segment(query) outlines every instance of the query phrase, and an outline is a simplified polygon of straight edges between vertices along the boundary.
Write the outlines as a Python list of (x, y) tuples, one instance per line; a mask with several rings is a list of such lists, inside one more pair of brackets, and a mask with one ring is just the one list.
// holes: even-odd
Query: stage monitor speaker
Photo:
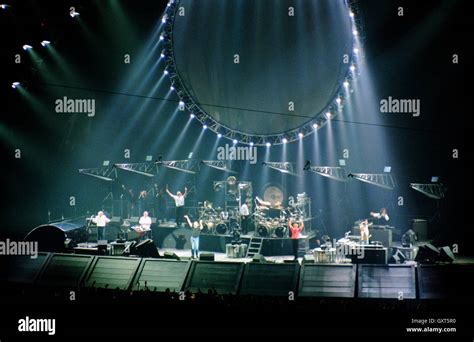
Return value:
[(186, 282), (186, 289), (195, 292), (199, 291), (203, 292), (207, 292), (207, 290), (212, 289), (216, 290), (220, 294), (237, 294), (244, 268), (244, 263), (216, 262), (204, 262), (200, 261), (192, 263), (189, 275)]
[(389, 263), (394, 264), (403, 264), (406, 260), (406, 258), (404, 254), (398, 249), (397, 249), (395, 253), (394, 253), (389, 261)]
[(252, 262), (259, 263), (265, 263), (267, 261), (265, 257), (263, 255), (259, 254), (255, 254), (252, 259)]
[(9, 283), (28, 284), (34, 284), (47, 263), (48, 260), (52, 254), (39, 252), (36, 258), (31, 258), (31, 256), (0, 256), (0, 283), (5, 282)]
[(315, 260), (313, 255), (304, 255), (302, 260), (303, 264), (311, 264), (315, 263)]
[(164, 254), (164, 258), (167, 259), (181, 260), (180, 259), (180, 257), (176, 254), (172, 252), (168, 251), (167, 250)]
[(450, 247), (448, 246), (443, 246), (445, 247), (440, 247), (439, 250), (440, 254), (439, 255), (439, 261), (446, 262), (452, 262), (455, 260), (455, 256)]
[(297, 284), (300, 266), (298, 263), (286, 264), (260, 263), (247, 263), (245, 266), (240, 294), (279, 296), (288, 296), (290, 292), (296, 293), (297, 289)]
[(153, 240), (149, 239), (147, 239), (135, 245), (135, 251), (134, 253), (141, 257), (146, 258), (159, 258), (160, 256), (158, 251), (155, 245)]
[(416, 299), (416, 286), (415, 267), (412, 265), (358, 265), (358, 296), (362, 298), (373, 298)]
[(298, 296), (309, 297), (340, 297), (353, 298), (355, 294), (356, 265), (344, 264), (333, 264), (329, 265), (319, 264), (304, 264), (301, 268), (299, 283)]
[(388, 264), (388, 248), (368, 245), (366, 246), (361, 246), (363, 253), (357, 254), (352, 254), (348, 255), (351, 260), (354, 264)]
[(414, 260), (420, 263), (434, 263), (439, 260), (440, 255), (440, 251), (434, 246), (430, 244), (423, 244), (425, 245), (420, 245), (418, 248), (418, 252)]
[(142, 259), (138, 258), (131, 258), (107, 256), (97, 256), (94, 260), (85, 278), (84, 286), (89, 288), (93, 287), (98, 288), (102, 288), (128, 290), (131, 286), (133, 280), (138, 269)]
[(214, 261), (215, 259), (215, 255), (214, 253), (210, 253), (204, 252), (199, 254), (199, 260), (206, 261)]
[(178, 292), (182, 290), (184, 285), (185, 280), (188, 273), (191, 262), (187, 261), (182, 261), (158, 259), (143, 259), (134, 281), (133, 282), (133, 290), (143, 290), (148, 289), (151, 291), (163, 292), (168, 289), (172, 292)]
[(41, 274), (37, 283), (42, 286), (76, 288), (81, 284), (94, 259), (94, 256), (67, 254), (53, 254), (49, 260), (44, 270)]

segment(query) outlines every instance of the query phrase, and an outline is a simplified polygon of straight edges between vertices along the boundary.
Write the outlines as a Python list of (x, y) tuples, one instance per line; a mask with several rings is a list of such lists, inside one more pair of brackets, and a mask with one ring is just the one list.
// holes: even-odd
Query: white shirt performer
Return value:
[(185, 199), (188, 193), (188, 191), (187, 187), (185, 187), (185, 191), (183, 195), (179, 190), (175, 195), (170, 192), (167, 185), (166, 191), (170, 197), (172, 197), (175, 202), (176, 210), (176, 223), (177, 227), (180, 227), (182, 222), (183, 216), (183, 211), (185, 203)]
[(381, 208), (379, 212), (370, 212), (370, 215), (373, 217), (378, 219), (382, 219), (382, 217), (385, 221), (389, 221), (389, 217), (387, 213), (387, 209), (385, 208)]
[(149, 216), (149, 215), (148, 211), (144, 211), (143, 214), (143, 215), (139, 220), (139, 224), (142, 231), (150, 231), (151, 229), (152, 220), (151, 219)]
[(99, 211), (97, 215), (96, 216), (92, 218), (92, 220), (97, 226), (97, 240), (104, 240), (104, 232), (106, 224), (110, 222), (110, 219), (105, 215), (103, 211)]

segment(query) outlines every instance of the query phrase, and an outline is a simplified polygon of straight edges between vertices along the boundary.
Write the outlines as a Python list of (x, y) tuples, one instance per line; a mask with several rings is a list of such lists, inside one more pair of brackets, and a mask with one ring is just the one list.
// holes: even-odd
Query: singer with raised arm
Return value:
[(176, 226), (179, 227), (181, 226), (183, 216), (183, 212), (185, 203), (185, 199), (188, 193), (188, 190), (186, 186), (184, 194), (179, 191), (175, 195), (169, 191), (168, 186), (167, 184), (166, 188), (166, 191), (169, 196), (172, 197), (175, 202), (176, 210)]
[(293, 252), (294, 256), (294, 260), (298, 260), (298, 256), (299, 240), (300, 234), (304, 227), (304, 221), (300, 219), (299, 223), (293, 222), (293, 218), (289, 218), (288, 224), (291, 234)]
[(183, 216), (185, 217), (187, 221), (189, 226), (192, 230), (191, 240), (192, 254), (191, 258), (193, 259), (199, 257), (199, 238), (201, 231), (203, 228), (203, 221), (201, 220), (192, 222), (188, 215)]
[(104, 240), (105, 234), (105, 229), (106, 225), (110, 222), (110, 219), (105, 215), (103, 211), (99, 211), (97, 215), (96, 216), (92, 215), (92, 222), (96, 223), (97, 229), (97, 241)]
[(368, 219), (367, 218), (359, 223), (360, 236), (360, 240), (361, 244), (368, 244), (369, 242), (369, 225), (371, 225), (372, 223), (369, 224)]
[(386, 208), (381, 208), (379, 212), (370, 212), (370, 216), (377, 220), (378, 221), (385, 221), (385, 222), (389, 221), (389, 218), (388, 213)]

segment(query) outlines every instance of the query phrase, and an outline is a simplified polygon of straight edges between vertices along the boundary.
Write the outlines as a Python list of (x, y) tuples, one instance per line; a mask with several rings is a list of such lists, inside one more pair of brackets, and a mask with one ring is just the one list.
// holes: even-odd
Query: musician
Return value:
[(185, 201), (185, 199), (188, 193), (188, 190), (186, 186), (185, 188), (185, 192), (184, 194), (179, 191), (175, 195), (170, 192), (167, 185), (166, 190), (167, 194), (171, 197), (172, 197), (175, 202), (176, 210), (176, 223), (177, 227), (180, 227), (182, 222), (183, 213)]
[(243, 234), (247, 234), (248, 230), (248, 224), (250, 212), (248, 206), (246, 202), (244, 202), (241, 206), (239, 211), (241, 219), (241, 223), (242, 231)]
[(106, 224), (110, 222), (110, 219), (105, 215), (103, 211), (99, 211), (97, 215), (96, 216), (92, 216), (92, 222), (94, 222), (97, 226), (97, 241), (102, 240), (104, 240), (105, 234), (104, 235), (105, 231)]
[(138, 211), (139, 213), (143, 212), (146, 208), (147, 204), (147, 200), (148, 194), (146, 190), (141, 190), (138, 197)]
[(165, 198), (163, 195), (164, 193), (162, 189), (155, 183), (153, 187), (153, 206), (155, 218), (156, 217), (160, 219), (163, 219), (165, 215), (164, 211), (166, 206), (165, 202)]
[(359, 223), (360, 234), (360, 238), (361, 244), (368, 244), (369, 242), (369, 223), (367, 218)]
[(304, 227), (304, 221), (302, 220), (299, 221), (299, 224), (295, 222), (294, 224), (292, 217), (288, 222), (288, 225), (291, 233), (292, 245), (294, 257), (294, 260), (298, 260), (298, 254), (299, 240), (300, 234)]
[(192, 250), (192, 254), (191, 258), (193, 259), (199, 257), (199, 238), (201, 231), (203, 228), (203, 222), (201, 219), (198, 223), (198, 221), (191, 222), (191, 221), (188, 215), (183, 216), (185, 217), (187, 221), (189, 226), (192, 230), (191, 241)]
[(381, 208), (379, 212), (370, 212), (370, 215), (374, 218), (380, 220), (378, 221), (386, 220), (384, 221), (389, 221), (389, 217), (386, 208)]

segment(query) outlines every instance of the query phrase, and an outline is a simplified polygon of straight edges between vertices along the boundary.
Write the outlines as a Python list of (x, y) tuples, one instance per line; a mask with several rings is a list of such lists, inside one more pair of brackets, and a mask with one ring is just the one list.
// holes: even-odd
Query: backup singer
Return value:
[(103, 211), (99, 211), (97, 215), (92, 217), (92, 221), (97, 225), (97, 241), (104, 240), (105, 233), (105, 229), (106, 225), (110, 222), (110, 219), (105, 215)]
[(188, 193), (188, 190), (186, 186), (185, 188), (185, 192), (183, 195), (179, 190), (175, 195), (170, 192), (167, 185), (166, 190), (167, 194), (174, 199), (176, 208), (176, 227), (180, 227), (182, 222), (183, 212), (185, 201), (185, 199)]
[(189, 226), (192, 230), (191, 240), (192, 252), (192, 258), (198, 258), (199, 256), (199, 238), (201, 231), (203, 228), (203, 220), (197, 221), (192, 222), (189, 217), (188, 215), (183, 216), (185, 217), (187, 221)]
[(298, 221), (301, 223), (293, 223), (293, 220), (290, 218), (288, 225), (291, 232), (292, 246), (293, 248), (294, 260), (298, 260), (298, 256), (299, 240), (300, 234), (304, 227), (304, 221), (302, 220)]

